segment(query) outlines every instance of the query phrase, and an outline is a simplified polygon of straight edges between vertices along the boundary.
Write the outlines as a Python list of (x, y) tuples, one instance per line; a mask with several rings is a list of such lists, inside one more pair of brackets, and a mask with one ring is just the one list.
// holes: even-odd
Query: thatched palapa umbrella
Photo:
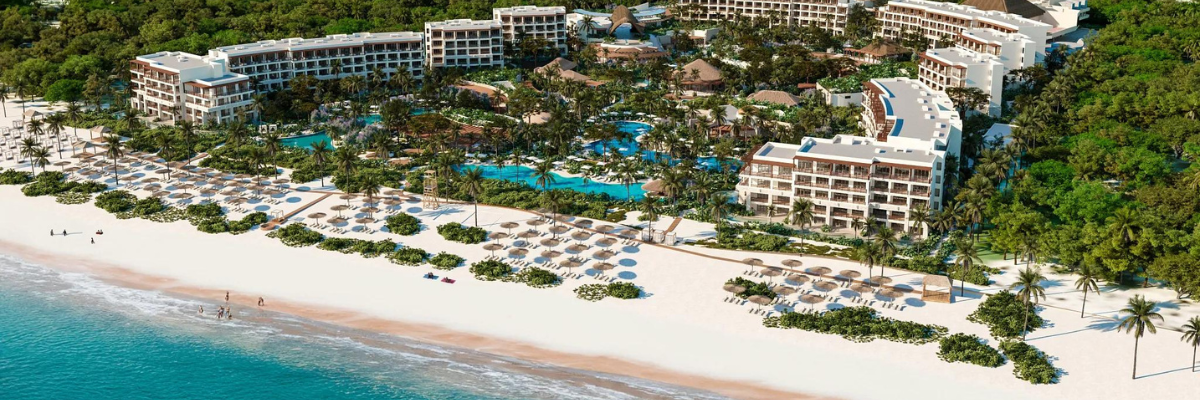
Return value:
[(561, 244), (561, 241), (557, 239), (553, 238), (547, 238), (540, 241), (540, 243), (544, 246), (551, 247), (555, 247)]
[(546, 250), (542, 252), (541, 252), (540, 256), (544, 258), (550, 259), (558, 257), (562, 255), (562, 253), (558, 251), (554, 250)]
[(809, 295), (804, 295), (800, 297), (801, 302), (805, 303), (810, 304), (810, 309), (815, 308), (815, 304), (820, 303), (824, 301), (823, 297), (811, 294), (807, 294)]
[(751, 302), (759, 306), (759, 310), (763, 306), (771, 303), (772, 299), (766, 296), (760, 295), (752, 295), (747, 299)]
[(593, 254), (593, 257), (597, 259), (604, 260), (611, 258), (617, 254), (610, 250), (600, 250)]
[(511, 234), (511, 229), (519, 227), (519, 223), (510, 221), (509, 222), (505, 222), (501, 224), (501, 228), (507, 229), (510, 234)]
[(830, 268), (822, 266), (810, 268), (806, 271), (814, 275), (823, 276), (832, 272)]
[(498, 243), (488, 243), (483, 246), (484, 249), (491, 252), (493, 256), (495, 254), (493, 253), (497, 250), (503, 249), (503, 245), (502, 245)]
[(800, 260), (794, 259), (785, 259), (785, 260), (781, 262), (781, 264), (787, 267), (794, 268), (798, 268), (802, 266), (803, 264)]
[(539, 236), (539, 233), (535, 231), (524, 231), (517, 234), (519, 238), (527, 239)]
[(517, 247), (509, 249), (508, 253), (510, 257), (520, 257), (524, 256), (529, 253), (528, 249)]
[(309, 219), (314, 219), (319, 220), (327, 216), (327, 214), (323, 212), (315, 212), (307, 215), (308, 220)]
[(488, 238), (494, 240), (498, 241), (500, 239), (507, 238), (505, 237), (509, 236), (504, 233), (500, 232), (491, 232), (488, 236)]
[(569, 252), (576, 253), (580, 253), (583, 251), (587, 250), (587, 246), (579, 244), (573, 244), (567, 248), (568, 253)]
[(798, 286), (802, 285), (810, 280), (808, 276), (801, 274), (794, 274), (786, 277), (785, 280), (786, 281), (792, 282)]
[(737, 295), (741, 294), (747, 290), (745, 287), (730, 283), (728, 283), (723, 286), (723, 290), (732, 294)]
[(783, 270), (777, 267), (766, 267), (761, 270), (760, 273), (766, 276), (773, 282), (773, 277), (783, 275)]
[(604, 271), (608, 271), (614, 269), (615, 265), (605, 262), (593, 264), (591, 268), (598, 271), (600, 275), (603, 275)]
[(763, 264), (763, 260), (756, 258), (747, 258), (742, 260), (742, 263), (746, 264), (748, 266), (748, 270), (752, 270), (753, 267), (760, 266)]
[(596, 243), (601, 246), (611, 246), (616, 243), (616, 240), (610, 237), (606, 237), (599, 239)]
[(839, 272), (839, 275), (847, 278), (851, 280), (852, 280), (861, 276), (861, 272), (853, 270), (846, 269), (848, 270), (843, 270)]

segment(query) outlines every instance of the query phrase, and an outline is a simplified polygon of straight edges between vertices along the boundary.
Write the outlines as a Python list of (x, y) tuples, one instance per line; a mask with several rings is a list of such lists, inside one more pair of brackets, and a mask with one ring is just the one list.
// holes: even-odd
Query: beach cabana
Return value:
[(775, 90), (761, 90), (747, 97), (751, 101), (775, 104), (790, 107), (794, 107), (799, 106), (801, 99), (796, 96), (786, 92)]
[(711, 91), (720, 88), (723, 84), (723, 77), (721, 71), (716, 67), (701, 58), (682, 66), (677, 76), (680, 79), (681, 87), (691, 90), (702, 91)]
[(922, 280), (922, 289), (921, 300), (928, 302), (953, 303), (952, 285), (948, 277), (940, 275), (926, 275)]

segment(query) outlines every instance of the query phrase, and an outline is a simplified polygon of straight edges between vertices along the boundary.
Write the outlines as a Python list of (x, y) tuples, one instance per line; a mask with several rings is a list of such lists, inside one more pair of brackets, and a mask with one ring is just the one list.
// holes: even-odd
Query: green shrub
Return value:
[(32, 173), (11, 169), (7, 169), (0, 173), (0, 185), (23, 185), (32, 182), (34, 177)]
[(863, 306), (844, 308), (827, 312), (823, 314), (787, 312), (779, 316), (766, 317), (763, 322), (764, 326), (787, 329), (799, 329), (821, 333), (838, 335), (853, 342), (867, 342), (877, 339), (882, 339), (901, 343), (924, 344), (936, 341), (945, 335), (947, 331), (945, 327), (898, 320), (879, 316), (874, 308)]
[(485, 260), (471, 264), (470, 271), (478, 279), (486, 281), (494, 281), (506, 277), (512, 273), (512, 266), (496, 260)]
[(32, 197), (37, 196), (55, 195), (68, 192), (75, 193), (97, 193), (107, 189), (106, 185), (96, 182), (89, 181), (81, 182), (68, 181), (64, 180), (64, 176), (61, 172), (53, 171), (48, 171), (37, 175), (31, 182), (22, 188), (22, 194)]
[(96, 196), (94, 205), (110, 213), (128, 212), (134, 208), (137, 197), (127, 191), (119, 190), (106, 192)]
[(186, 212), (189, 218), (212, 218), (224, 216), (224, 211), (220, 205), (216, 203), (208, 203), (206, 204), (193, 204), (186, 207)]
[(82, 204), (87, 202), (91, 200), (91, 195), (86, 193), (64, 192), (56, 195), (56, 202), (63, 204), (73, 205), (78, 204)]
[(272, 231), (266, 236), (279, 239), (284, 244), (290, 247), (302, 247), (315, 245), (325, 239), (321, 233), (307, 229), (303, 224), (294, 223)]
[(1043, 325), (1044, 321), (1036, 314), (1035, 305), (1031, 304), (1027, 306), (1020, 301), (1014, 293), (1006, 290), (987, 297), (973, 313), (968, 316), (968, 321), (987, 325), (992, 336), (1003, 339), (1020, 337), (1023, 333), (1022, 325), (1025, 320), (1027, 309), (1028, 315), (1028, 324), (1024, 329), (1031, 332)]
[(159, 198), (153, 197), (148, 197), (148, 198), (137, 200), (133, 208), (130, 212), (135, 216), (143, 218), (162, 211), (167, 207)]
[(1015, 364), (1014, 375), (1020, 379), (1036, 384), (1052, 384), (1058, 382), (1060, 371), (1051, 364), (1047, 356), (1035, 347), (1019, 341), (1002, 341), (999, 349)]
[(417, 218), (407, 214), (398, 214), (387, 217), (385, 222), (390, 232), (400, 235), (408, 236), (418, 233), (420, 229), (420, 220)]
[(978, 336), (959, 333), (940, 339), (938, 355), (939, 359), (948, 362), (962, 362), (992, 368), (999, 367), (1005, 363), (1004, 357), (994, 348), (984, 343)]
[(574, 293), (576, 293), (577, 298), (583, 299), (589, 301), (598, 301), (608, 296), (608, 286), (603, 284), (584, 284), (574, 289)]
[(614, 282), (609, 284), (608, 284), (606, 289), (609, 296), (622, 299), (632, 299), (639, 298), (642, 293), (641, 289), (635, 285), (629, 282)]
[(162, 211), (142, 218), (155, 222), (164, 223), (168, 223), (186, 219), (185, 211), (178, 208), (168, 208)]
[(329, 237), (322, 241), (317, 246), (318, 249), (329, 251), (336, 251), (345, 254), (350, 253), (355, 242), (361, 241), (360, 240), (347, 238), (335, 237)]
[(753, 281), (739, 277), (729, 279), (724, 283), (728, 284), (732, 284), (744, 287), (745, 291), (737, 295), (738, 296), (744, 299), (754, 295), (761, 295), (773, 299), (777, 296), (766, 283)]
[(419, 248), (407, 247), (406, 247), (395, 250), (386, 257), (393, 263), (401, 265), (416, 266), (421, 265), (429, 256), (427, 252)]
[(451, 270), (461, 265), (464, 260), (462, 257), (452, 254), (444, 252), (441, 252), (429, 259), (429, 263), (436, 269), (443, 270)]
[(467, 227), (457, 222), (454, 222), (437, 227), (437, 232), (447, 240), (469, 244), (476, 244), (485, 241), (487, 233), (484, 229), (476, 227)]
[(527, 267), (521, 269), (517, 272), (506, 276), (500, 279), (502, 280), (526, 284), (528, 286), (536, 288), (547, 288), (559, 285), (561, 282), (561, 276), (547, 270), (536, 267)]

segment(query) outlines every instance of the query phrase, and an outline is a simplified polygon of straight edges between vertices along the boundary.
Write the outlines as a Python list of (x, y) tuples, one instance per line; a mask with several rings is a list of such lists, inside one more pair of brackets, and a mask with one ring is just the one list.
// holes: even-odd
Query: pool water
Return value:
[(281, 143), (283, 146), (309, 149), (313, 143), (324, 141), (331, 149), (335, 147), (332, 143), (331, 138), (324, 132), (320, 132), (314, 134), (292, 137), (281, 139)]
[[(654, 128), (650, 124), (632, 121), (620, 121), (615, 123), (619, 131), (631, 134), (631, 138), (627, 140), (616, 140), (594, 141), (585, 145), (585, 150), (599, 154), (612, 153), (619, 154), (626, 157), (636, 155), (641, 147), (636, 138)], [(665, 161), (672, 165), (676, 164), (679, 160), (673, 160), (670, 155), (654, 151), (643, 151), (643, 159), (654, 162)], [(717, 169), (719, 165), (715, 157), (700, 157), (695, 160), (698, 165), (708, 169)]]
[[(635, 183), (629, 186), (628, 190), (621, 184), (590, 181), (585, 183), (582, 177), (566, 177), (552, 173), (555, 177), (555, 182), (547, 187), (551, 189), (564, 189), (587, 193), (608, 194), (611, 198), (619, 200), (631, 199), (636, 200), (645, 196), (645, 191), (641, 188), (642, 182)], [(485, 178), (494, 179), (500, 179), (524, 183), (529, 186), (540, 189), (541, 187), (536, 184), (535, 169), (525, 166), (506, 166), (499, 168), (493, 165), (472, 165), (460, 167), (463, 169), (470, 168), (481, 168)]]

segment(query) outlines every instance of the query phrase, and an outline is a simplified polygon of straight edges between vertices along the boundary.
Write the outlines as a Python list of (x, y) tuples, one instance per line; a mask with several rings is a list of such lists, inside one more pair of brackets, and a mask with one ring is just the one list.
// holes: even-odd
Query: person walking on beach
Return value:
[(67, 232), (64, 228), (62, 235), (63, 233), (63, 236), (67, 236)]
[(228, 302), (229, 300), (229, 292), (227, 291), (225, 295), (225, 301)]
[(55, 233), (53, 229), (50, 231), (50, 235), (53, 236), (55, 235)]
[(265, 304), (264, 298), (260, 297), (258, 299), (258, 305), (259, 307), (263, 307)]
[(227, 320), (232, 320), (232, 309), (231, 307), (226, 310), (226, 314)]
[(94, 245), (95, 244), (94, 237), (90, 239), (91, 243), (92, 244)]

